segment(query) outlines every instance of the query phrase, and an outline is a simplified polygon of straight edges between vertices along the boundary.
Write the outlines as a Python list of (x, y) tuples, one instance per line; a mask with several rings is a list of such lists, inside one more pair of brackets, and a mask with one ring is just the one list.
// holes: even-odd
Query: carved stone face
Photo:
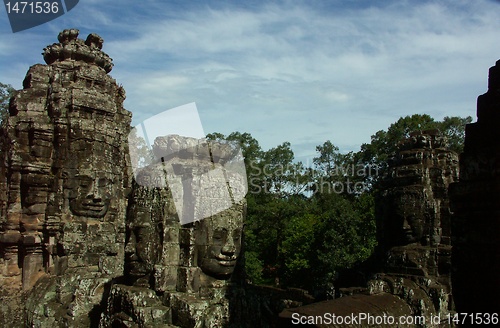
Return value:
[(408, 243), (420, 242), (424, 234), (424, 221), (422, 217), (418, 215), (410, 214), (403, 219), (403, 240)]
[(241, 239), (243, 223), (242, 213), (233, 209), (229, 209), (216, 216), (202, 220), (196, 223), (196, 244), (198, 253), (198, 265), (205, 274), (221, 279), (228, 279), (233, 272), (241, 250)]
[(161, 249), (162, 245), (161, 241), (159, 228), (153, 221), (149, 210), (136, 204), (133, 209), (133, 220), (129, 225), (127, 231), (127, 238), (125, 247), (126, 257), (125, 262), (127, 274), (137, 277), (149, 274), (153, 270), (154, 265), (158, 263), (161, 256)]
[(111, 181), (98, 173), (91, 174), (87, 174), (79, 174), (74, 177), (73, 189), (70, 195), (70, 208), (74, 215), (96, 218), (100, 218), (104, 217), (108, 210), (110, 202), (110, 197), (112, 185)]
[(158, 232), (156, 228), (150, 224), (144, 224), (131, 227), (129, 238), (126, 244), (126, 272), (132, 276), (143, 276), (149, 274), (153, 269), (155, 264), (157, 264), (161, 251), (161, 244)]
[(426, 206), (423, 193), (415, 193), (411, 191), (401, 191), (394, 200), (394, 213), (392, 225), (394, 225), (392, 231), (396, 231), (400, 235), (396, 238), (399, 240), (398, 244), (407, 244), (419, 242), (422, 242), (426, 231)]

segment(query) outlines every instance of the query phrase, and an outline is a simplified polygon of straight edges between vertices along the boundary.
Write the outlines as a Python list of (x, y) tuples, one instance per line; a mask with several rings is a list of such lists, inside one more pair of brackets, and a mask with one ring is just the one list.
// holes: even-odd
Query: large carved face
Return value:
[(241, 239), (243, 224), (243, 213), (233, 208), (230, 208), (215, 216), (200, 221), (196, 223), (196, 243), (198, 259), (198, 265), (205, 274), (221, 279), (228, 279), (233, 272), (241, 250)]
[(125, 249), (126, 255), (125, 265), (127, 274), (137, 277), (148, 275), (153, 270), (154, 265), (158, 263), (161, 256), (161, 249), (162, 245), (160, 235), (160, 227), (154, 223), (151, 216), (151, 212), (141, 206), (134, 207), (134, 216), (132, 221), (129, 225), (127, 231), (127, 237)]
[(418, 193), (401, 189), (394, 199), (393, 207), (394, 213), (391, 224), (394, 229), (390, 229), (398, 234), (397, 238), (399, 244), (407, 244), (419, 242), (423, 242), (426, 232), (426, 203), (424, 193)]
[(112, 181), (98, 172), (81, 172), (75, 175), (71, 182), (72, 190), (69, 195), (70, 201), (70, 208), (74, 215), (96, 218), (104, 217), (108, 210), (112, 191)]
[(412, 243), (421, 241), (424, 234), (424, 223), (425, 225), (424, 218), (418, 213), (413, 214), (408, 214), (403, 220), (403, 240), (407, 243)]

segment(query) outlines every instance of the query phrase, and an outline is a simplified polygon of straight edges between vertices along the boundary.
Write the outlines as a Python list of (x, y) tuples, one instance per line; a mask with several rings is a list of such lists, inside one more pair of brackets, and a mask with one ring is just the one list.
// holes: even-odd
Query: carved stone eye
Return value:
[(213, 238), (215, 240), (219, 240), (217, 241), (221, 240), (221, 242), (224, 238), (226, 234), (225, 230), (223, 229), (219, 230), (214, 231)]
[(234, 231), (233, 234), (233, 240), (235, 241), (239, 241), (241, 238), (241, 230), (238, 229)]
[(90, 187), (92, 183), (92, 179), (90, 177), (82, 176), (78, 178), (79, 180), (79, 184), (81, 188), (88, 188)]

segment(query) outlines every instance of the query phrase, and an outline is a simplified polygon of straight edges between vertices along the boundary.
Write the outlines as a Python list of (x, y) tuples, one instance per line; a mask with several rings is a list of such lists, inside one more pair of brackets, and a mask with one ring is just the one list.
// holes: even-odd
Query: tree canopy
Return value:
[(417, 130), (439, 129), (448, 139), (450, 148), (458, 152), (462, 151), (466, 124), (472, 121), (471, 117), (446, 117), (439, 122), (427, 114), (416, 114), (400, 118), (385, 130), (377, 131), (371, 138), (371, 142), (362, 145), (358, 152), (341, 153), (336, 145), (329, 139), (317, 147), (312, 167), (306, 167), (302, 162), (296, 161), (290, 142), (284, 142), (268, 150), (263, 150), (257, 140), (248, 133), (233, 132), (227, 136), (219, 133), (208, 134), (208, 138), (214, 140), (230, 140), (239, 144), (245, 158), (249, 190), (247, 197), (248, 208), (244, 243), (246, 272), (248, 279), (258, 284), (300, 287), (311, 290), (323, 290), (335, 283), (338, 273), (365, 261), (372, 253), (376, 245), (375, 204), (374, 195), (376, 187), (388, 160), (396, 153), (399, 142)]
[(405, 138), (409, 137), (411, 132), (421, 130), (437, 129), (448, 138), (449, 145), (450, 149), (459, 153), (463, 151), (463, 143), (465, 135), (465, 125), (472, 122), (472, 117), (470, 116), (464, 118), (460, 117), (444, 117), (443, 121), (438, 121), (426, 114), (416, 114), (399, 118), (395, 123), (391, 124), (387, 130), (381, 130), (372, 135), (370, 143), (361, 145), (360, 156), (361, 161), (368, 163), (380, 164), (387, 161), (396, 151), (398, 143)]
[(12, 95), (15, 90), (14, 89), (11, 85), (2, 83), (0, 81), (0, 122), (1, 122), (5, 119), (8, 114), (9, 101)]
[[(385, 130), (381, 130), (372, 135), (369, 143), (362, 144), (359, 151), (344, 153), (329, 139), (317, 147), (311, 168), (296, 159), (290, 143), (286, 141), (268, 150), (263, 150), (257, 140), (249, 133), (234, 132), (228, 135), (213, 133), (206, 135), (209, 140), (234, 142), (241, 148), (246, 168), (249, 191), (247, 195), (247, 219), (244, 237), (246, 278), (257, 284), (300, 287), (312, 290), (325, 289), (335, 283), (338, 273), (366, 260), (372, 253), (377, 243), (375, 236), (375, 206), (374, 193), (388, 161), (397, 151), (398, 143), (416, 130), (437, 129), (447, 137), (450, 149), (460, 153), (464, 149), (465, 125), (472, 122), (472, 117), (446, 116), (440, 122), (426, 114), (415, 114), (399, 118)], [(149, 163), (151, 155), (143, 140), (132, 134), (130, 144), (136, 151), (135, 164), (140, 167)], [(0, 83), (0, 120), (4, 120), (8, 114), (9, 101), (14, 91), (11, 85)]]

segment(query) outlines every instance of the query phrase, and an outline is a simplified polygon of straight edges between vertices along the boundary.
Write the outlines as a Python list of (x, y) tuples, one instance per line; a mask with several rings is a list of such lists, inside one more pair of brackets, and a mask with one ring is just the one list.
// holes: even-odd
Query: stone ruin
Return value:
[[(446, 149), (446, 140), (436, 131), (415, 132), (400, 144), (398, 154), (389, 164), (388, 177), (383, 183), (377, 225), (381, 266), (364, 288), (342, 290), (343, 298), (302, 306), (313, 300), (301, 290), (283, 290), (245, 285), (240, 258), (245, 199), (238, 197), (246, 189), (241, 175), (231, 170), (233, 151), (230, 145), (177, 136), (159, 137), (154, 142), (152, 163), (133, 173), (128, 147), (131, 114), (122, 107), (126, 92), (108, 74), (112, 68), (112, 61), (102, 50), (103, 39), (91, 33), (85, 41), (78, 39), (78, 30), (70, 29), (59, 33), (59, 42), (45, 48), (43, 56), (47, 64), (30, 67), (21, 89), (11, 99), (8, 118), (2, 123), (0, 137), (0, 327), (225, 327), (288, 326), (294, 313), (305, 315), (368, 313), (372, 315), (445, 315), (456, 311), (500, 313), (499, 301), (494, 301), (500, 292), (499, 269), (500, 226), (497, 219), (498, 149), (496, 123), (500, 117), (500, 60), (490, 71), (488, 92), (478, 98), (478, 122), (467, 126), (465, 149), (460, 161), (461, 177), (458, 183), (458, 155)], [(296, 307), (283, 311), (278, 323), (276, 314), (285, 307)]]
[[(368, 313), (374, 316), (393, 315), (394, 317), (406, 315), (431, 317), (439, 314), (443, 318), (453, 311), (453, 305), (450, 275), (451, 269), (451, 214), (447, 187), (458, 179), (458, 155), (447, 149), (446, 139), (435, 130), (413, 132), (409, 138), (400, 143), (398, 152), (395, 158), (389, 162), (388, 175), (382, 184), (377, 226), (380, 259), (382, 264), (380, 270), (367, 284), (367, 288), (352, 288), (343, 290), (346, 296), (293, 309), (284, 310), (280, 315), (282, 327), (292, 326), (291, 321), (294, 312), (306, 316), (334, 313), (340, 316), (349, 316), (353, 314)], [(428, 327), (438, 327), (440, 323)], [(363, 326), (370, 326), (365, 321)], [(330, 325), (341, 327), (346, 325)], [(351, 296), (353, 290), (357, 291)]]
[[(389, 314), (395, 317), (403, 315), (423, 315), (427, 320), (425, 325), (410, 325), (406, 326), (444, 327), (450, 325), (447, 314), (459, 321), (452, 320), (451, 327), (458, 322), (463, 326), (479, 324), (494, 324), (500, 312), (500, 274), (500, 221), (498, 217), (500, 147), (497, 142), (500, 138), (500, 60), (489, 70), (488, 91), (477, 99), (477, 122), (466, 126), (464, 151), (460, 156), (458, 168), (456, 154), (446, 149), (444, 139), (434, 131), (424, 131), (415, 133), (401, 143), (396, 158), (389, 163), (389, 175), (382, 185), (383, 193), (378, 201), (380, 205), (377, 224), (381, 270), (367, 284), (367, 288), (346, 288), (341, 298), (286, 310), (280, 314), (280, 327), (292, 326), (293, 315), (318, 316), (328, 313), (346, 317), (355, 314), (363, 313), (381, 317)], [(428, 320), (439, 315), (441, 322)], [(327, 327), (341, 327), (346, 326), (332, 324)]]
[(389, 176), (382, 186), (384, 190), (379, 201), (381, 205), (377, 229), (380, 252), (385, 254), (382, 273), (368, 283), (369, 294), (388, 292), (401, 298), (410, 306), (413, 315), (423, 315), (427, 318), (439, 314), (443, 318), (454, 309), (450, 276), (451, 272), (451, 223), (452, 215), (450, 208), (448, 190), (449, 185), (459, 179), (458, 155), (448, 149), (446, 139), (435, 130), (414, 133), (400, 145), (398, 155), (389, 165)]
[[(123, 108), (125, 92), (108, 74), (113, 66), (110, 57), (101, 51), (103, 39), (91, 33), (85, 41), (78, 39), (79, 30), (70, 29), (59, 33), (59, 42), (44, 49), (43, 55), (47, 65), (36, 65), (30, 68), (23, 83), (24, 89), (15, 93), (10, 103), (9, 116), (1, 127), (0, 204), (0, 325), (12, 327), (205, 327), (228, 326), (230, 319), (229, 299), (232, 292), (230, 278), (240, 255), (245, 201), (235, 196), (243, 191), (242, 179), (224, 166), (232, 147), (219, 143), (211, 143), (178, 136), (157, 138), (153, 151), (157, 160), (133, 176), (127, 142), (130, 129), (131, 113)], [(202, 188), (206, 183), (229, 197), (229, 203), (216, 207), (217, 199), (202, 197), (208, 193)], [(202, 201), (179, 208), (175, 201), (190, 196)], [(154, 185), (142, 183), (147, 179), (168, 180), (169, 184)], [(182, 225), (182, 219), (190, 216), (205, 218)], [(185, 145), (178, 149), (167, 145)]]
[[(132, 189), (127, 218), (127, 235), (125, 247), (125, 283), (113, 285), (107, 302), (108, 306), (101, 321), (101, 327), (130, 326), (134, 323), (142, 327), (176, 326), (181, 327), (215, 327), (228, 326), (230, 319), (229, 298), (233, 288), (230, 278), (236, 266), (241, 251), (243, 220), (246, 204), (244, 199), (237, 201), (229, 196), (230, 204), (223, 210), (210, 208), (216, 206), (217, 200), (208, 200), (210, 204), (204, 204), (207, 198), (199, 196), (207, 185), (221, 188), (229, 195), (235, 195), (235, 187), (240, 181), (238, 175), (233, 177), (228, 170), (224, 175), (213, 174), (215, 166), (231, 156), (221, 156), (222, 143), (201, 142), (195, 139), (176, 136), (165, 138), (156, 138), (153, 150), (156, 160), (138, 173)], [(191, 199), (197, 198), (198, 202), (185, 202), (183, 207), (175, 206), (173, 193), (180, 192)], [(210, 217), (182, 225), (182, 217), (195, 217), (209, 211)], [(187, 142), (190, 147), (174, 147)], [(211, 195), (224, 194), (215, 191), (211, 188)], [(166, 181), (170, 181), (167, 187), (160, 187)], [(214, 161), (205, 161), (212, 157)]]
[(0, 272), (3, 320), (21, 325), (24, 320), (22, 309), (26, 308), (27, 324), (39, 326), (38, 321), (45, 317), (44, 327), (57, 322), (72, 326), (74, 320), (88, 323), (87, 315), (99, 306), (105, 285), (122, 274), (124, 261), (125, 221), (130, 175), (127, 171), (127, 137), (132, 114), (122, 107), (126, 92), (107, 73), (112, 69), (112, 60), (101, 50), (103, 39), (92, 33), (85, 41), (77, 39), (78, 31), (73, 29), (59, 33), (59, 42), (44, 49), (43, 56), (47, 65), (36, 64), (30, 68), (23, 83), (24, 90), (16, 92), (10, 103), (8, 118), (2, 127), (0, 179), (0, 243)]
[(499, 208), (500, 184), (500, 146), (498, 142), (500, 138), (500, 131), (498, 127), (500, 120), (500, 59), (495, 66), (489, 68), (488, 91), (477, 98), (477, 122), (466, 126), (465, 148), (460, 160), (460, 181), (450, 186), (450, 193), (454, 215), (452, 229), (453, 252), (452, 256), (453, 272), (452, 276), (455, 300), (457, 312), (468, 313), (500, 313), (500, 301), (498, 297), (500, 293), (500, 220)]

